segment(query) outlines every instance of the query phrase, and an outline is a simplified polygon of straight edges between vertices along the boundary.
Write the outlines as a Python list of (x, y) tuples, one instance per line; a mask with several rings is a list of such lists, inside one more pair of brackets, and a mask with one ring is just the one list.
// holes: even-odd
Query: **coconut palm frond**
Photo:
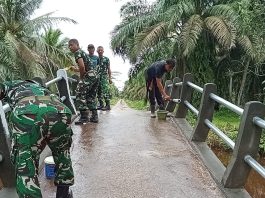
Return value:
[(15, 19), (18, 20), (24, 20), (25, 18), (29, 18), (34, 12), (37, 8), (38, 9), (43, 1), (44, 0), (27, 0), (25, 1), (14, 1), (13, 3), (14, 7), (13, 10), (14, 10), (13, 14)]
[(179, 1), (173, 0), (159, 0), (161, 1), (157, 1), (156, 8), (156, 10), (160, 12), (164, 12), (171, 8), (173, 6), (177, 5), (183, 9), (187, 10), (189, 10), (184, 8), (188, 8), (191, 4), (194, 4), (194, 0), (177, 0)]
[(44, 15), (38, 17), (29, 21), (28, 21), (22, 25), (26, 29), (37, 31), (41, 29), (43, 29), (47, 30), (53, 25), (55, 25), (61, 22), (64, 22), (76, 24), (78, 23), (74, 20), (67, 17), (54, 17), (50, 16), (55, 12), (51, 12)]
[(179, 5), (175, 5), (171, 6), (164, 14), (163, 12), (163, 16), (164, 20), (162, 21), (168, 21), (168, 26), (170, 30), (175, 31), (177, 24), (180, 20), (181, 15), (183, 14), (183, 10), (179, 8)]
[(236, 34), (236, 28), (230, 23), (226, 20), (224, 18), (215, 16), (211, 16), (206, 18), (205, 21), (206, 26), (215, 38), (219, 44), (223, 47), (228, 50), (235, 46)]
[(197, 41), (202, 31), (203, 27), (203, 22), (200, 16), (198, 15), (194, 15), (190, 17), (190, 19), (184, 24), (180, 37), (181, 43), (180, 43), (182, 51), (182, 55), (184, 56), (188, 56), (194, 49), (196, 47)]
[(142, 15), (147, 14), (150, 10), (151, 7), (146, 0), (134, 0), (126, 3), (121, 7), (120, 11), (120, 15), (123, 20), (129, 20), (129, 21), (135, 17), (138, 17)]
[(121, 46), (128, 38), (133, 36), (141, 32), (144, 28), (145, 27), (149, 27), (154, 21), (158, 20), (157, 16), (151, 15), (147, 15), (139, 17), (132, 21), (127, 23), (123, 23), (120, 25), (115, 27), (114, 31), (112, 33), (111, 45), (112, 49), (115, 49), (117, 47)]
[(196, 11), (196, 5), (194, 1), (195, 0), (181, 0), (183, 1), (179, 1), (179, 9), (181, 9), (183, 13), (183, 14), (188, 15), (193, 15)]
[[(7, 43), (9, 43), (10, 47), (11, 45), (13, 49), (15, 49), (16, 52), (15, 53), (19, 54), (20, 57), (23, 61), (28, 62), (32, 62), (35, 58), (36, 54), (30, 49), (29, 48), (29, 47), (25, 45), (25, 43), (19, 40), (13, 35), (9, 32), (7, 32), (5, 38)], [(13, 51), (15, 50), (11, 50)]]
[(176, 39), (176, 40), (171, 51), (171, 55), (172, 57), (181, 56), (181, 48), (180, 43), (178, 39)]
[(241, 47), (242, 47), (246, 54), (253, 59), (255, 58), (255, 50), (253, 44), (248, 36), (244, 35), (242, 36), (241, 36), (237, 38), (237, 42), (240, 46)]
[(133, 49), (133, 53), (136, 57), (137, 56), (143, 51), (157, 44), (162, 38), (166, 37), (167, 33), (167, 24), (163, 22), (162, 22), (160, 23), (159, 23), (146, 29), (142, 32), (137, 35), (135, 40), (136, 42), (136, 44)]
[[(13, 76), (19, 77), (24, 76), (24, 78), (27, 78), (32, 77), (32, 73), (34, 73), (34, 70), (39, 71), (40, 71), (38, 67), (37, 62), (41, 61), (41, 57), (36, 52), (31, 49), (23, 42), (17, 39), (11, 34), (7, 32), (5, 37), (6, 41), (12, 50), (9, 52), (13, 51), (15, 53), (14, 58), (14, 62), (18, 61), (16, 66), (15, 64), (13, 68), (10, 69), (16, 74)], [(22, 73), (20, 72), (23, 71)]]
[(234, 24), (238, 21), (238, 15), (231, 6), (224, 4), (220, 4), (211, 7), (205, 11), (205, 14), (209, 16), (218, 16), (226, 19), (227, 20), (228, 20)]

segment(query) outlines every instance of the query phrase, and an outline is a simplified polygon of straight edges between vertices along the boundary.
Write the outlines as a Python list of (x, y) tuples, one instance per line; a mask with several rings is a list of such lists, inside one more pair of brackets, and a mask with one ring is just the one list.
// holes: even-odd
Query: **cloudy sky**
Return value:
[(113, 29), (120, 21), (119, 8), (127, 1), (125, 0), (120, 1), (116, 0), (44, 0), (40, 9), (35, 12), (36, 16), (38, 16), (49, 12), (56, 11), (55, 16), (60, 16), (72, 18), (78, 22), (77, 25), (62, 23), (58, 24), (58, 28), (60, 28), (64, 34), (65, 37), (78, 39), (83, 50), (86, 50), (88, 44), (92, 43), (96, 46), (101, 45), (105, 47), (105, 56), (109, 57), (111, 62), (111, 67), (113, 71), (121, 72), (121, 75), (114, 81), (116, 86), (121, 90), (123, 86), (128, 77), (128, 70), (130, 66), (129, 63), (125, 63), (120, 57), (114, 56), (112, 52), (109, 47), (110, 39), (110, 33)]

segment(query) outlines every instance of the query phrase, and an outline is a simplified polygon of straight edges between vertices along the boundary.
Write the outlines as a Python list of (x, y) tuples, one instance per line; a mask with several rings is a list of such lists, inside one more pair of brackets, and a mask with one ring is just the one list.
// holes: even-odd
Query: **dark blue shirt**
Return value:
[(165, 75), (163, 74), (167, 72), (165, 68), (166, 61), (159, 61), (154, 63), (147, 69), (146, 73), (147, 71), (147, 79), (151, 79), (150, 80), (154, 78), (162, 78), (163, 75)]
[(92, 62), (92, 64), (91, 66), (94, 70), (99, 64), (99, 57), (95, 55), (88, 55), (90, 58)]

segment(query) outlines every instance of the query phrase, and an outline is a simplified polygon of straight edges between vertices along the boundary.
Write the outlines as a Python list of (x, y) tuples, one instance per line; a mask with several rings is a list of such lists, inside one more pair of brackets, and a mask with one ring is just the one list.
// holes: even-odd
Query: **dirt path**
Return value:
[[(205, 168), (187, 142), (183, 135), (178, 132), (174, 124), (170, 120), (164, 121), (149, 118), (149, 112), (136, 111), (128, 108), (123, 101), (119, 101), (117, 105), (109, 112), (99, 112), (100, 122), (97, 124), (89, 124), (81, 126), (73, 126), (74, 134), (74, 140), (72, 150), (72, 157), (75, 176), (75, 184), (72, 188), (75, 198), (187, 198), (224, 197)], [(55, 190), (52, 181), (46, 180), (42, 174), (41, 182), (44, 198), (55, 198)]]

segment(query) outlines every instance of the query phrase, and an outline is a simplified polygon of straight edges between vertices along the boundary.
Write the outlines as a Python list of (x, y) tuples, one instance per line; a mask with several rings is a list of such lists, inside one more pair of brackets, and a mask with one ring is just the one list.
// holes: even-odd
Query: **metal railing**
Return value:
[[(216, 94), (216, 85), (211, 83), (205, 84), (203, 88), (191, 82), (193, 78), (191, 74), (185, 74), (183, 81), (177, 84), (171, 83), (166, 83), (164, 87), (170, 88), (177, 86), (181, 86), (181, 95), (177, 98), (173, 97), (175, 94), (173, 88), (169, 94), (174, 99), (180, 99), (180, 102), (176, 110), (176, 118), (186, 118), (188, 110), (197, 116), (197, 121), (190, 138), (193, 142), (206, 142), (210, 129), (227, 144), (233, 151), (233, 156), (223, 175), (222, 180), (224, 187), (229, 188), (242, 188), (246, 182), (251, 168), (265, 178), (265, 168), (258, 163), (255, 159), (258, 152), (259, 145), (262, 129), (265, 129), (265, 120), (261, 118), (265, 117), (265, 105), (259, 102), (249, 102), (246, 104), (244, 109), (233, 104), (217, 95)], [(219, 103), (230, 110), (241, 116), (239, 129), (237, 138), (235, 142), (231, 139), (222, 131), (218, 127), (212, 123), (215, 103)], [(191, 104), (193, 90), (203, 94), (202, 95), (199, 111)], [(241, 172), (236, 170), (243, 170)]]

